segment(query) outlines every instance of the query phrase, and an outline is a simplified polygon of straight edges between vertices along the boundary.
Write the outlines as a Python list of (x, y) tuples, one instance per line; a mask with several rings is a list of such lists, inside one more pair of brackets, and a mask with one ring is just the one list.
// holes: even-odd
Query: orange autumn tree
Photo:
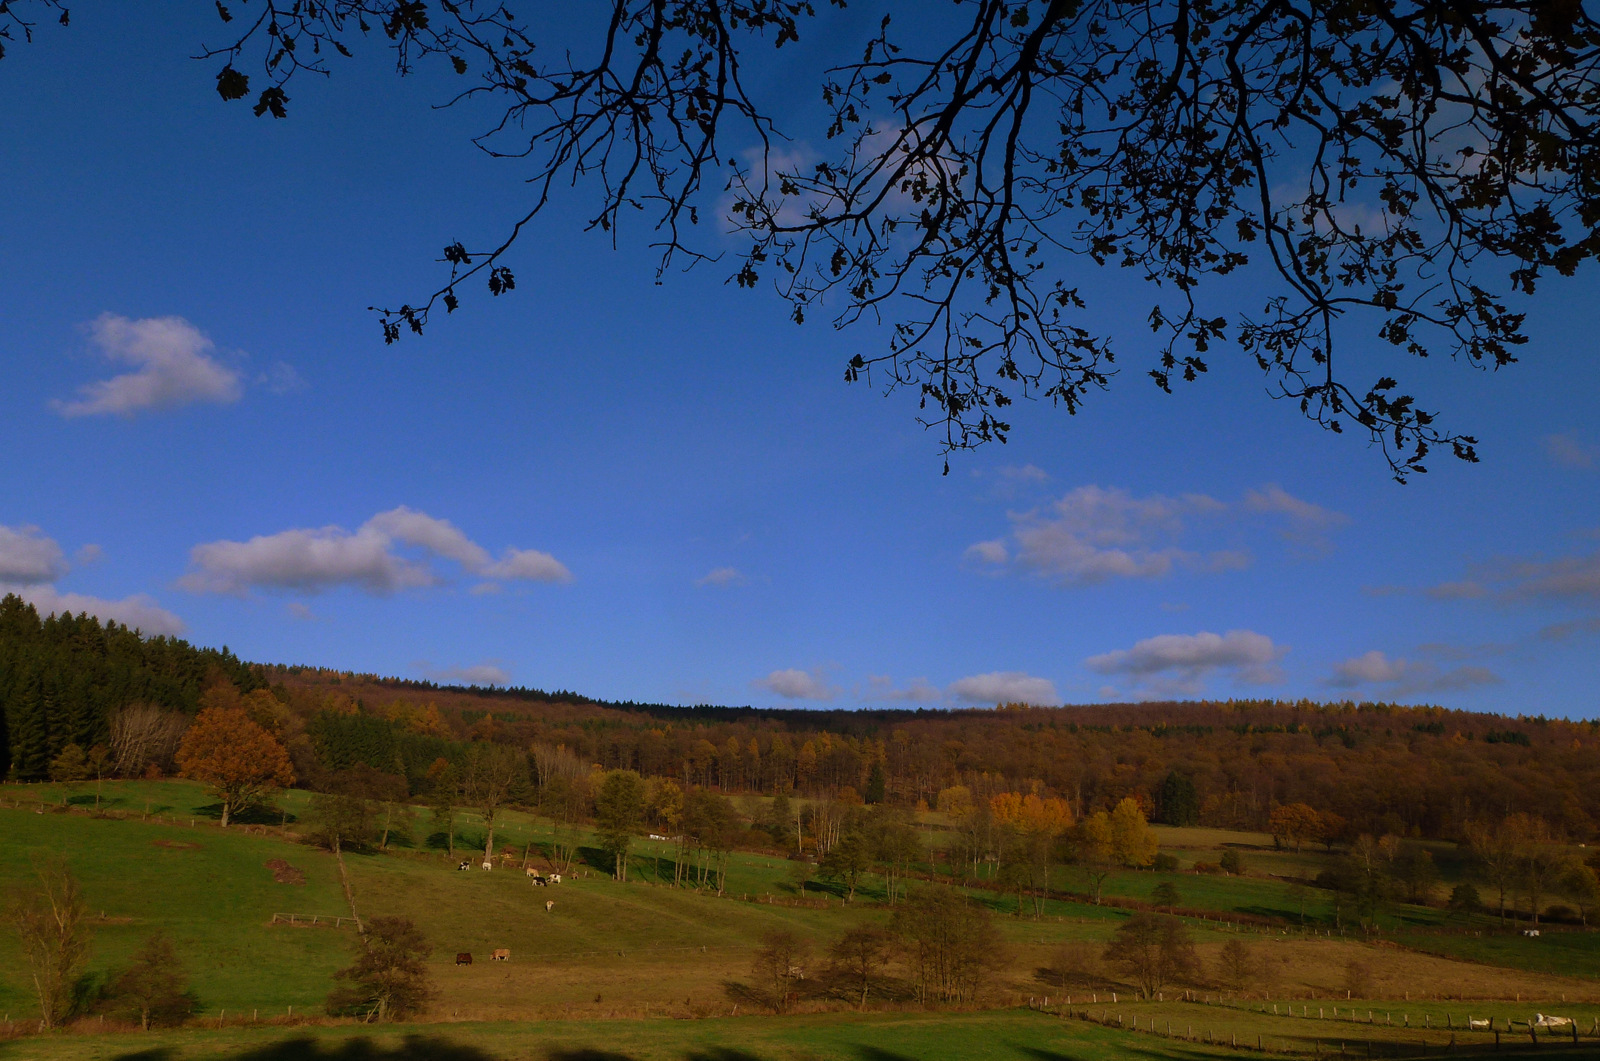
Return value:
[(240, 810), (259, 803), (268, 792), (294, 783), (294, 774), (287, 750), (269, 731), (251, 719), (246, 710), (236, 707), (208, 707), (200, 712), (182, 740), (176, 759), (182, 776), (203, 782), (222, 803), (221, 826), (226, 827), (231, 816)]

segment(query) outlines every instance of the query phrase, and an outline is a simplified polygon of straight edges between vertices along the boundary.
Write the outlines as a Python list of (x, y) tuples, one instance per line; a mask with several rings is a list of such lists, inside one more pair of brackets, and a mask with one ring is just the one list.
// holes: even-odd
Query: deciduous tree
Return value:
[(171, 939), (160, 931), (148, 937), (129, 964), (112, 982), (111, 993), (114, 1004), (124, 1012), (138, 1020), (142, 1029), (171, 1024), (179, 1024), (193, 1012), (195, 1003), (183, 966)]
[(830, 946), (829, 951), (834, 971), (841, 981), (850, 985), (852, 993), (859, 988), (859, 1005), (866, 1005), (871, 984), (887, 965), (894, 953), (894, 939), (885, 929), (871, 925), (861, 925), (849, 929)]
[(622, 882), (627, 880), (627, 860), (629, 849), (643, 819), (645, 787), (637, 772), (629, 770), (617, 770), (606, 774), (595, 795), (595, 814), (597, 835), (603, 849), (614, 858), (614, 878)]
[(177, 754), (177, 761), (183, 776), (204, 782), (222, 805), (221, 824), (226, 828), (232, 816), (258, 803), (270, 792), (293, 783), (294, 773), (288, 754), (282, 745), (241, 708), (212, 707), (201, 711), (184, 735)]
[(434, 994), (425, 963), (433, 949), (416, 925), (408, 918), (386, 916), (370, 919), (366, 932), (359, 940), (355, 963), (333, 974), (340, 983), (330, 992), (326, 1005), (330, 1013), (361, 1015), (379, 1021), (400, 1020), (421, 1012)]
[(1199, 966), (1191, 936), (1182, 921), (1174, 917), (1137, 912), (1118, 927), (1104, 953), (1105, 960), (1131, 977), (1144, 998), (1151, 998), (1168, 983), (1194, 976)]
[(34, 882), (16, 887), (8, 899), (7, 918), (17, 935), (39, 1005), (42, 1028), (55, 1028), (71, 1017), (74, 1004), (73, 988), (88, 959), (92, 940), (87, 924), (88, 911), (78, 882), (65, 861), (56, 855), (37, 860), (33, 866)]
[(762, 944), (756, 953), (753, 964), (753, 972), (764, 991), (774, 1012), (785, 1012), (794, 1002), (794, 983), (804, 976), (804, 964), (810, 952), (809, 943), (790, 929), (773, 929), (762, 935)]
[(977, 995), (988, 973), (1005, 962), (1005, 949), (988, 911), (951, 888), (929, 887), (915, 891), (896, 910), (889, 927), (899, 941), (917, 988), (917, 997), (925, 1003), (970, 1001)]

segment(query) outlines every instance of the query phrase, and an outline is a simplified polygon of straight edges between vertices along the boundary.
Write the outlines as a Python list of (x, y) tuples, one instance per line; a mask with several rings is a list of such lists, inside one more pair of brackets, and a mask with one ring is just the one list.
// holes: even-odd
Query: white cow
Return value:
[(1488, 1019), (1481, 1019), (1468, 1017), (1468, 1026), (1469, 1030), (1482, 1030), (1486, 1031), (1492, 1029), (1492, 1018)]
[(1556, 1016), (1548, 1016), (1541, 1013), (1536, 1015), (1536, 1019), (1532, 1027), (1542, 1030), (1566, 1029), (1572, 1025), (1572, 1019)]
[(547, 880), (552, 884), (560, 884), (562, 879), (559, 874), (552, 873)]
[(493, 865), (492, 860), (486, 857), (483, 861), (481, 865), (482, 870), (488, 871), (493, 869)]

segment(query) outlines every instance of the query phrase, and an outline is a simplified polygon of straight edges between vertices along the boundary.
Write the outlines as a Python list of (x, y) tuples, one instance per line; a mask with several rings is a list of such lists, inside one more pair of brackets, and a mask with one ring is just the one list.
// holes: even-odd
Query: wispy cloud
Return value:
[(920, 703), (938, 702), (945, 699), (945, 693), (922, 677), (912, 679), (903, 687), (899, 687), (889, 675), (869, 675), (865, 689), (858, 689), (858, 698), (865, 700), (893, 701)]
[(834, 699), (840, 691), (830, 684), (819, 670), (805, 671), (794, 668), (773, 670), (767, 676), (751, 683), (753, 688), (767, 691), (790, 700), (827, 701)]
[(1412, 660), (1401, 657), (1392, 657), (1382, 651), (1372, 650), (1336, 664), (1326, 682), (1329, 686), (1351, 689), (1369, 686), (1383, 686), (1391, 696), (1423, 692), (1453, 691), (1500, 683), (1500, 677), (1486, 667), (1469, 665), (1446, 669), (1429, 660)]
[(1563, 467), (1580, 470), (1592, 470), (1600, 463), (1600, 449), (1585, 445), (1579, 438), (1576, 432), (1546, 434), (1541, 441), (1546, 454), (1553, 463)]
[(227, 404), (238, 401), (242, 393), (240, 374), (213, 358), (214, 343), (184, 318), (173, 316), (135, 320), (106, 313), (89, 325), (90, 339), (108, 359), (134, 366), (132, 371), (82, 386), (77, 399), (51, 403), (62, 416), (73, 417), (110, 414), (128, 416), (142, 411), (169, 409), (197, 403)]
[(714, 568), (705, 575), (695, 580), (695, 585), (701, 587), (709, 586), (719, 588), (725, 588), (742, 585), (747, 581), (745, 576), (736, 568), (729, 566)]
[(964, 553), (965, 560), (987, 571), (1021, 570), (1065, 587), (1088, 586), (1116, 579), (1160, 579), (1180, 570), (1211, 572), (1237, 570), (1251, 565), (1251, 554), (1238, 548), (1201, 550), (1185, 543), (1192, 525), (1202, 519), (1268, 518), (1285, 521), (1282, 536), (1322, 552), (1331, 547), (1329, 532), (1348, 521), (1344, 515), (1294, 496), (1273, 483), (1248, 493), (1240, 503), (1230, 505), (1204, 494), (1136, 496), (1124, 489), (1091, 485), (1076, 488), (1047, 505), (1024, 512), (1010, 512), (1011, 535), (975, 542)]
[(1465, 579), (1438, 584), (1423, 591), (1429, 596), (1442, 601), (1493, 597), (1503, 602), (1523, 601), (1588, 605), (1600, 605), (1600, 551), (1552, 559), (1503, 557), (1473, 565)]
[(1176, 565), (1197, 562), (1200, 557), (1175, 546), (1184, 515), (1220, 510), (1221, 504), (1201, 494), (1175, 498), (1154, 495), (1138, 499), (1125, 490), (1086, 486), (1075, 489), (1042, 510), (1011, 514), (1014, 549), (999, 539), (978, 543), (968, 549), (969, 558), (996, 565), (1011, 561), (1041, 577), (1063, 585), (1089, 585), (1115, 578), (1156, 578), (1170, 573)]
[[(225, 540), (197, 545), (190, 552), (190, 570), (178, 583), (193, 592), (243, 595), (256, 588), (314, 593), (339, 586), (351, 586), (379, 595), (438, 584), (444, 580), (428, 560), (432, 558), (452, 560), (469, 574), (492, 579), (549, 582), (570, 582), (572, 573), (549, 553), (508, 547), (498, 560), (448, 521), (402, 506), (377, 514), (352, 533), (338, 526), (287, 530), (242, 541)], [(410, 546), (426, 554), (418, 559), (400, 554), (398, 546)]]
[(470, 665), (435, 668), (424, 662), (417, 665), (418, 670), (429, 680), (442, 684), (476, 686), (508, 686), (512, 676), (505, 668), (494, 662), (486, 662)]

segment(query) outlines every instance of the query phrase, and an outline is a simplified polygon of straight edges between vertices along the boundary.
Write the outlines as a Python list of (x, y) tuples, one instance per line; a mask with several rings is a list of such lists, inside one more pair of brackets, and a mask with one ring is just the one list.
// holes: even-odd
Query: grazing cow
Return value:
[(537, 887), (546, 886), (547, 882), (545, 878), (540, 876), (536, 876), (531, 879), (532, 886)]
[(510, 949), (502, 948), (492, 950), (491, 961), (509, 961)]
[(458, 952), (455, 958), (455, 965), (460, 966), (473, 964), (473, 959), (471, 953), (467, 952)]
[(547, 913), (551, 912), (555, 904), (555, 900), (547, 900), (545, 904), (545, 908)]
[(535, 867), (529, 866), (525, 868), (525, 874), (529, 877), (537, 878), (543, 874)]
[(458, 866), (458, 871), (467, 871), (470, 867), (470, 860), (462, 860)]
[(488, 871), (493, 869), (493, 863), (487, 856), (482, 863), (482, 870)]
[(1531, 938), (1540, 936), (1540, 930), (1536, 929), (1527, 929), (1523, 930), (1523, 936)]
[(549, 883), (553, 884), (557, 884), (561, 883), (561, 876), (558, 874), (551, 874), (548, 879)]

